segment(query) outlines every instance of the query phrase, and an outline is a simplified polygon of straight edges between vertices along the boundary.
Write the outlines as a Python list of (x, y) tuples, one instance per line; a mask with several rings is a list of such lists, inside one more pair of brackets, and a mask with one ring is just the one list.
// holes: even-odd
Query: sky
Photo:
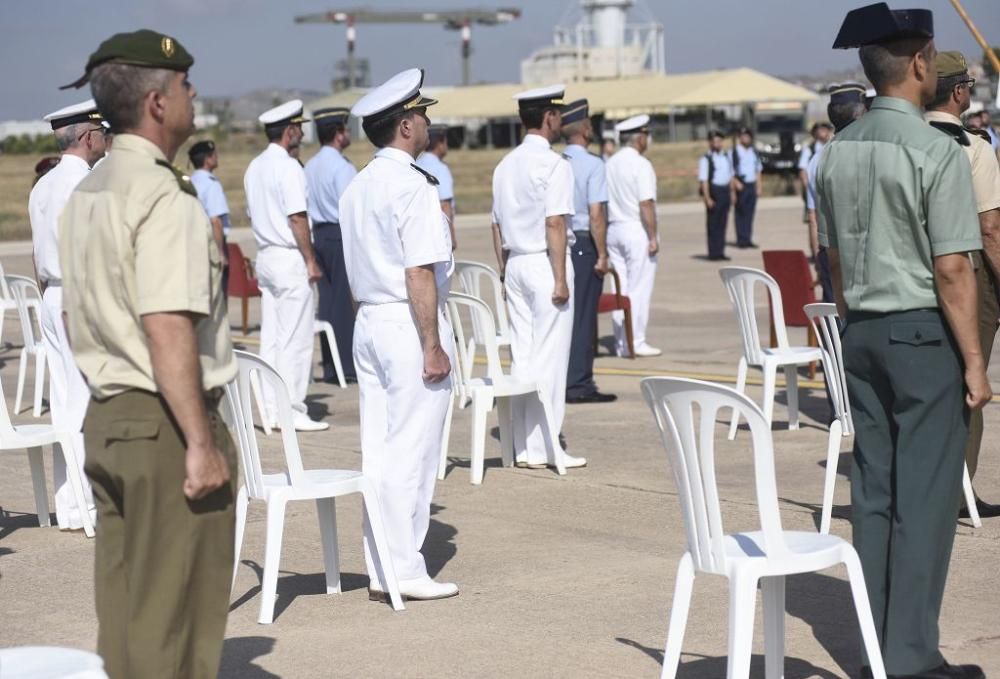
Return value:
[[(518, 82), (521, 60), (552, 41), (552, 27), (579, 5), (579, 0), (502, 0), (495, 5), (476, 0), (335, 0), (7, 0), (0, 3), (0, 120), (41, 118), (45, 113), (86, 98), (87, 91), (58, 91), (58, 86), (77, 79), (88, 57), (105, 38), (116, 32), (148, 28), (173, 35), (196, 57), (190, 77), (201, 94), (211, 96), (239, 95), (257, 88), (290, 87), (327, 91), (335, 62), (347, 54), (343, 25), (293, 23), (294, 15), (361, 6), (372, 9), (414, 8), (443, 9), (512, 6), (523, 9), (520, 20), (496, 27), (473, 27), (472, 79), (476, 82)], [(641, 0), (635, 15), (652, 15), (664, 25), (667, 71), (676, 73), (745, 66), (776, 75), (805, 74), (850, 68), (856, 65), (856, 52), (830, 49), (844, 14), (864, 0)], [(356, 56), (369, 59), (375, 83), (409, 67), (425, 67), (427, 85), (436, 86), (460, 83), (459, 33), (433, 25), (358, 25)], [(948, 0), (901, 0), (903, 7), (926, 7), (935, 10), (937, 48), (958, 49), (978, 59), (981, 52)], [(993, 44), (1000, 44), (1000, 0), (962, 0), (965, 8)]]

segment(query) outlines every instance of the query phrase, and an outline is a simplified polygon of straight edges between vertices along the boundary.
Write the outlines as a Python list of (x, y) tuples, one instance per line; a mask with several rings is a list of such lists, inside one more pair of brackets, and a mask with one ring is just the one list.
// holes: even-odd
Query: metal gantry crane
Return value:
[(321, 13), (303, 15), (295, 17), (295, 23), (325, 23), (346, 24), (347, 54), (347, 78), (349, 86), (353, 86), (355, 65), (354, 56), (356, 37), (355, 25), (359, 23), (412, 23), (441, 24), (445, 29), (461, 31), (462, 81), (464, 86), (470, 84), (471, 24), (490, 26), (512, 22), (520, 17), (522, 10), (515, 8), (502, 8), (494, 10), (475, 9), (433, 10), (388, 10), (382, 11), (359, 8), (343, 10), (333, 10)]

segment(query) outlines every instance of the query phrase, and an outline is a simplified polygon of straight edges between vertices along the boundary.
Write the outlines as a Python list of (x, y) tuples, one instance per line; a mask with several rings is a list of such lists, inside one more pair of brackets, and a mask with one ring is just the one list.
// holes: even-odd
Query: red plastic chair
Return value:
[(234, 243), (228, 243), (229, 274), (227, 296), (241, 298), (242, 306), (242, 326), (244, 335), (248, 334), (248, 302), (251, 297), (262, 297), (251, 261), (245, 257), (240, 247)]
[[(599, 298), (598, 307), (598, 314), (620, 310), (624, 312), (624, 325), (627, 346), (630, 359), (635, 357), (632, 326), (631, 305), (629, 297), (621, 294), (621, 285), (619, 275), (612, 269), (608, 271), (613, 281), (614, 293), (602, 293)], [(595, 324), (594, 342), (595, 354), (598, 344), (598, 332)]]
[[(811, 323), (804, 310), (805, 305), (817, 302), (815, 291), (817, 283), (805, 253), (801, 250), (770, 250), (762, 251), (764, 270), (775, 279), (781, 292), (784, 318), (786, 327), (802, 327), (807, 329), (808, 338), (807, 343), (809, 347), (817, 347), (818, 343)], [(770, 324), (770, 347), (776, 346), (773, 319), (769, 310)], [(815, 378), (816, 368), (815, 363), (810, 363), (809, 372), (811, 379)]]

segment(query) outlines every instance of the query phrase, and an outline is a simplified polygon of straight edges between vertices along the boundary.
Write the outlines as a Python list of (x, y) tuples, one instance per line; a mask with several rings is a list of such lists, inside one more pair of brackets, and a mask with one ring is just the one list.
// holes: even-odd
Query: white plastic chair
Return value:
[(13, 310), (16, 315), (17, 307), (13, 295), (7, 283), (6, 276), (2, 264), (0, 264), (0, 346), (3, 346), (2, 338), (3, 326), (6, 320), (7, 310)]
[[(696, 571), (728, 578), (730, 595), (727, 679), (748, 678), (751, 659), (757, 585), (761, 584), (765, 637), (765, 677), (775, 679), (784, 676), (785, 575), (819, 571), (843, 563), (846, 568), (864, 644), (875, 679), (886, 679), (859, 558), (851, 545), (839, 537), (811, 532), (783, 531), (778, 507), (771, 430), (760, 408), (744, 395), (728, 387), (689, 379), (652, 377), (640, 382), (644, 397), (653, 412), (669, 457), (683, 515), (688, 547), (679, 562), (662, 673), (664, 679), (676, 677)], [(716, 418), (722, 410), (734, 410), (748, 421), (752, 438), (756, 495), (760, 524), (759, 531), (725, 534), (715, 473), (714, 440)]]
[(347, 384), (338, 349), (334, 330), (330, 322), (314, 319), (314, 334), (325, 336), (332, 355), (333, 362), (339, 385), (341, 389), (347, 389)]
[(40, 424), (12, 425), (1, 385), (0, 387), (0, 450), (27, 450), (37, 514), (40, 526), (47, 527), (51, 525), (49, 510), (47, 486), (42, 455), (42, 447), (52, 445), (53, 449), (57, 446), (65, 461), (67, 478), (70, 483), (77, 505), (81, 510), (81, 518), (86, 537), (93, 537), (95, 533), (90, 511), (87, 509), (91, 504), (84, 491), (85, 485), (78, 458), (78, 451), (74, 448), (71, 433), (57, 430), (52, 424)]
[[(495, 324), (496, 347), (509, 347), (511, 335), (509, 317), (503, 292), (503, 285), (496, 270), (484, 263), (460, 260), (455, 262), (455, 272), (454, 279), (459, 281), (461, 292), (484, 301), (489, 297), (494, 303), (490, 306)], [(471, 378), (477, 346), (485, 346), (484, 332), (485, 328), (474, 318), (472, 336), (468, 338), (468, 352), (470, 359), (466, 365), (466, 379)], [(460, 405), (463, 409), (471, 395), (463, 393), (460, 388)], [(488, 289), (489, 295), (484, 294)]]
[[(724, 267), (719, 270), (738, 320), (743, 353), (738, 364), (737, 391), (744, 393), (748, 367), (754, 367), (762, 370), (764, 379), (763, 412), (768, 425), (772, 424), (777, 368), (784, 367), (790, 430), (798, 429), (798, 391), (797, 366), (823, 359), (821, 349), (814, 347), (795, 347), (789, 346), (783, 314), (780, 288), (774, 279), (764, 271), (745, 267)], [(758, 284), (763, 285), (769, 294), (776, 338), (778, 346), (773, 348), (763, 346), (758, 328), (754, 300), (755, 289)], [(730, 440), (735, 439), (739, 421), (738, 415), (734, 412), (729, 433)]]
[[(829, 303), (812, 303), (804, 306), (804, 310), (820, 343), (823, 354), (824, 375), (834, 410), (835, 420), (830, 424), (820, 532), (828, 534), (831, 523), (833, 498), (840, 451), (840, 438), (855, 434), (843, 360), (836, 305)], [(963, 488), (965, 500), (973, 526), (980, 529), (982, 523), (976, 507), (975, 498), (967, 465), (963, 467)]]
[[(235, 351), (240, 369), (236, 381), (226, 387), (231, 419), (235, 424), (244, 482), (239, 491), (236, 504), (236, 525), (233, 587), (235, 584), (249, 500), (263, 500), (267, 506), (266, 535), (259, 624), (271, 624), (273, 618), (286, 503), (297, 500), (316, 500), (325, 567), (327, 593), (341, 592), (335, 497), (361, 492), (375, 544), (375, 558), (384, 591), (389, 592), (394, 611), (404, 609), (382, 521), (380, 506), (374, 486), (360, 471), (332, 469), (304, 470), (292, 418), (292, 410), (285, 385), (276, 371), (258, 356), (242, 351)], [(274, 391), (278, 425), (282, 439), (285, 461), (284, 470), (273, 474), (263, 473), (251, 409), (251, 377), (253, 373)]]
[[(561, 476), (566, 473), (564, 452), (559, 444), (558, 435), (551, 425), (553, 419), (542, 387), (534, 381), (522, 381), (504, 373), (500, 362), (492, 311), (485, 302), (472, 296), (454, 292), (449, 294), (446, 309), (447, 318), (456, 335), (456, 357), (458, 365), (453, 375), (464, 382), (464, 392), (472, 398), (473, 420), (471, 447), (471, 483), (478, 485), (483, 482), (485, 447), (487, 435), (487, 416), (496, 401), (500, 434), (501, 459), (506, 467), (512, 465), (514, 460), (511, 398), (538, 398), (543, 407), (556, 469)], [(478, 324), (482, 328), (487, 365), (486, 376), (481, 378), (466, 378), (468, 362), (472, 361), (472, 350), (468, 348), (466, 328), (462, 323), (461, 308), (467, 309), (472, 326)], [(441, 453), (438, 478), (445, 479), (449, 438), (454, 399), (448, 409)]]
[(0, 649), (0, 679), (107, 679), (102, 658), (94, 653), (72, 648), (36, 646), (23, 646)]
[(34, 280), (23, 276), (7, 275), (5, 279), (16, 305), (23, 336), (23, 346), (20, 353), (18, 378), (14, 410), (15, 415), (20, 413), (27, 369), (28, 357), (33, 358), (35, 362), (34, 399), (32, 415), (40, 418), (45, 383), (46, 365), (46, 351), (41, 330), (41, 314), (46, 312), (42, 310), (41, 295)]

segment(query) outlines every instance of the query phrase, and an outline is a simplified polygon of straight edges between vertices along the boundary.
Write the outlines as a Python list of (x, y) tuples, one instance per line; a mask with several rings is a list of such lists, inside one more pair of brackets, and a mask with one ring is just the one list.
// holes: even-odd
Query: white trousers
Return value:
[[(292, 408), (302, 413), (308, 412), (305, 403), (313, 352), (315, 309), (314, 291), (309, 282), (305, 263), (299, 250), (279, 247), (266, 247), (257, 254), (256, 271), (262, 294), (261, 305), (261, 357), (276, 369), (287, 387)], [(272, 397), (265, 387), (264, 399), (269, 413), (276, 412)]]
[[(574, 282), (573, 266), (570, 257), (566, 256), (566, 275), (571, 297), (567, 303), (559, 306), (553, 305), (554, 277), (547, 253), (521, 255), (511, 255), (506, 265), (505, 284), (511, 331), (512, 377), (538, 382), (552, 413), (553, 434), (557, 435), (561, 430), (564, 417), (567, 374), (572, 336), (574, 308), (572, 298)], [(554, 460), (542, 405), (533, 397), (525, 396), (512, 399), (512, 433), (516, 461), (531, 464), (545, 464)]]
[[(429, 528), (431, 499), (433, 495), (447, 410), (451, 395), (451, 377), (433, 385), (423, 380), (423, 352), (408, 302), (378, 305), (362, 304), (357, 314), (353, 342), (353, 352), (360, 394), (360, 413), (363, 472), (376, 486), (396, 576), (403, 581), (427, 576), (426, 564), (420, 551)], [(439, 335), (444, 349), (454, 362), (453, 332), (442, 314), (438, 315)], [(366, 565), (373, 584), (379, 582), (371, 550), (371, 532), (366, 517), (364, 525)]]
[[(92, 507), (90, 484), (82, 472), (85, 459), (85, 451), (82, 427), (90, 397), (89, 388), (73, 357), (62, 319), (63, 288), (59, 286), (48, 286), (43, 295), (43, 309), (41, 325), (50, 377), (50, 410), (53, 424), (56, 428), (71, 432), (71, 440), (83, 477), (84, 495)], [(71, 484), (67, 480), (67, 471), (64, 456), (53, 451), (53, 475), (56, 516), (58, 527), (65, 529), (79, 529), (83, 527), (82, 519)]]
[[(607, 236), (607, 246), (610, 263), (618, 274), (622, 285), (622, 294), (630, 297), (634, 346), (639, 347), (646, 345), (646, 333), (649, 319), (651, 298), (653, 290), (658, 256), (650, 256), (648, 250), (648, 235), (640, 223), (616, 222), (610, 224)], [(624, 311), (613, 311), (612, 317), (616, 351), (619, 356), (626, 355), (628, 350), (624, 328)]]

